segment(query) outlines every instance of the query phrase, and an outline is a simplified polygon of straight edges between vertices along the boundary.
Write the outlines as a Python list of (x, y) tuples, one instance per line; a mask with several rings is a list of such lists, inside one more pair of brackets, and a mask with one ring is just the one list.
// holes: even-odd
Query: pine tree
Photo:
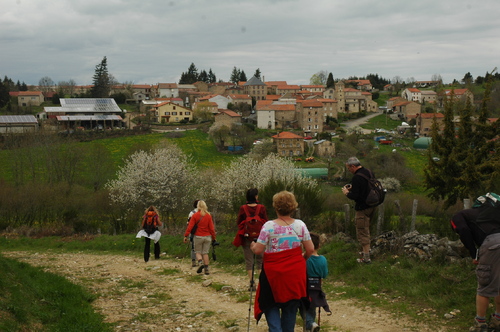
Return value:
[(428, 164), (424, 171), (425, 181), (427, 189), (432, 191), (427, 195), (435, 200), (445, 199), (445, 204), (447, 207), (453, 205), (456, 201), (458, 197), (457, 182), (457, 178), (460, 174), (460, 168), (457, 163), (456, 146), (456, 140), (454, 130), (453, 114), (454, 96), (453, 92), (450, 98), (445, 99), (444, 111), (443, 130), (441, 134), (436, 116), (434, 118), (431, 133), (432, 141), (428, 150)]
[(198, 77), (198, 70), (193, 62), (191, 64), (188, 69), (186, 76), (187, 82), (187, 84), (192, 84), (199, 80)]
[(0, 108), (5, 106), (9, 101), (10, 100), (9, 89), (5, 84), (0, 81)]
[(235, 83), (235, 84), (239, 82), (240, 74), (240, 70), (235, 67), (234, 66), (231, 74), (230, 81), (230, 82)]
[(256, 78), (260, 80), (261, 78), (261, 72), (259, 68), (257, 68), (254, 75)]
[(245, 72), (243, 70), (240, 72), (239, 81), (242, 82), (246, 82), (247, 80), (247, 78)]
[(216, 80), (216, 76), (212, 71), (210, 67), (208, 75), (208, 83), (216, 83), (217, 79)]
[(95, 73), (93, 77), (93, 86), (91, 90), (91, 96), (94, 98), (108, 98), (110, 94), (111, 88), (111, 78), (108, 72), (107, 65), (107, 59), (105, 55), (100, 64), (96, 65), (95, 69)]
[(327, 79), (326, 84), (326, 88), (332, 88), (334, 87), (335, 83), (332, 73), (330, 72)]
[(202, 70), (199, 75), (198, 77), (198, 81), (202, 81), (203, 82), (208, 83), (208, 75), (206, 71), (204, 70)]

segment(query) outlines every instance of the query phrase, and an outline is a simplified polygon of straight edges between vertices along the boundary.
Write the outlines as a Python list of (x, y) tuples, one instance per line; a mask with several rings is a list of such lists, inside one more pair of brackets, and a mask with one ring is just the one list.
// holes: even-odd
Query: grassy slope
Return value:
[[(328, 299), (332, 302), (336, 299), (351, 298), (362, 300), (369, 305), (385, 308), (393, 312), (429, 322), (433, 322), (438, 326), (449, 326), (450, 330), (467, 327), (474, 314), (474, 304), (475, 284), (474, 266), (467, 261), (454, 264), (446, 264), (441, 256), (430, 262), (422, 262), (408, 258), (395, 256), (377, 257), (370, 266), (361, 266), (355, 261), (356, 245), (334, 241), (325, 245), (319, 252), (327, 258), (329, 265), (329, 275), (324, 284)], [(141, 256), (144, 242), (135, 239), (134, 235), (122, 235), (114, 236), (102, 235), (91, 239), (67, 241), (57, 237), (36, 239), (14, 239), (0, 238), (0, 246), (6, 250), (46, 250), (78, 252), (83, 251), (98, 254), (108, 253)], [(217, 249), (217, 265), (230, 273), (239, 271), (244, 262), (241, 249), (232, 246), (233, 235), (219, 235), (218, 239), (221, 244)], [(163, 250), (173, 257), (186, 257), (187, 251), (185, 245), (179, 245), (182, 240), (180, 236), (164, 236), (161, 241)], [(453, 320), (445, 320), (442, 315), (458, 308), (462, 312)]]
[(69, 282), (63, 277), (45, 272), (41, 269), (0, 256), (0, 305), (0, 331), (104, 331), (112, 331), (111, 326), (103, 322), (103, 317), (94, 311), (90, 303), (96, 298), (83, 288)]

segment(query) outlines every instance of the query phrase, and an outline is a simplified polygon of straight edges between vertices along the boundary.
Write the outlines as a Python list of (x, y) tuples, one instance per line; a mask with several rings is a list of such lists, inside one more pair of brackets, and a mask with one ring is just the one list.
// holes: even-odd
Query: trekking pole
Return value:
[(252, 295), (254, 284), (254, 273), (256, 256), (254, 252), (253, 256), (253, 260), (251, 277), (250, 286), (250, 297), (249, 304), (248, 317), (247, 332), (251, 331), (250, 330), (250, 319), (251, 315), (252, 299)]
[(321, 308), (319, 305), (318, 310), (318, 326), (320, 326), (320, 318)]
[(184, 257), (186, 257), (188, 250), (191, 245), (191, 243), (187, 243), (187, 245), (184, 255)]

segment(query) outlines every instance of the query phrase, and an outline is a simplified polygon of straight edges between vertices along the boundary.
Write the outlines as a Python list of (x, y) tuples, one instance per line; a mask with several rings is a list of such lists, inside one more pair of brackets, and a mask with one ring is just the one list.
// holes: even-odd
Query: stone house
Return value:
[(394, 105), (399, 103), (407, 101), (407, 100), (401, 97), (393, 97), (389, 99), (388, 99), (386, 103), (387, 109), (388, 110), (392, 110)]
[(357, 85), (357, 89), (363, 91), (369, 91), (373, 90), (373, 87), (370, 81), (368, 80), (345, 80), (345, 83), (356, 83)]
[(298, 85), (278, 85), (276, 88), (276, 94), (280, 95), (284, 95), (288, 93), (291, 94), (299, 93), (301, 91), (301, 87)]
[(325, 86), (323, 85), (301, 85), (301, 89), (304, 90), (306, 90), (312, 92), (318, 92), (322, 94), (325, 90)]
[(328, 99), (335, 99), (335, 89), (332, 87), (328, 87), (330, 88), (326, 88), (323, 92), (323, 98)]
[(296, 108), (294, 104), (281, 104), (275, 103), (266, 100), (258, 102), (256, 106), (257, 118), (257, 127), (263, 129), (274, 129), (293, 128), (297, 127), (297, 123)]
[(267, 89), (267, 85), (264, 83), (259, 79), (254, 76), (249, 80), (243, 84), (244, 93), (249, 95), (256, 100), (264, 100), (268, 92)]
[(290, 132), (281, 132), (276, 135), (272, 136), (274, 144), (276, 145), (278, 155), (284, 157), (289, 157), (302, 156), (304, 153), (304, 139), (300, 136)]
[(440, 107), (444, 107), (444, 100), (447, 98), (451, 98), (452, 94), (454, 97), (455, 102), (461, 103), (461, 104), (465, 105), (467, 100), (469, 100), (472, 106), (474, 103), (474, 97), (472, 92), (468, 89), (446, 89), (440, 94), (439, 99), (439, 103)]
[(44, 101), (44, 96), (42, 92), (40, 91), (19, 91), (18, 96), (18, 105), (21, 106), (25, 107), (30, 106), (40, 106)]
[(252, 104), (252, 99), (249, 95), (241, 94), (230, 94), (228, 95), (227, 96), (228, 102), (234, 104), (232, 105), (237, 105), (241, 103), (249, 105), (251, 108)]
[(420, 113), (421, 113), (421, 108), (423, 107), (419, 103), (411, 101), (403, 101), (393, 105), (392, 109), (394, 113), (398, 114), (399, 118), (404, 121), (407, 121), (407, 119)]
[(315, 99), (311, 100), (301, 100), (297, 101), (297, 107), (296, 107), (298, 118), (298, 125), (307, 135), (319, 133), (323, 131), (324, 115), (323, 103)]
[(378, 107), (376, 103), (372, 99), (372, 94), (368, 92), (361, 91), (357, 89), (351, 88), (346, 88), (343, 81), (340, 81), (335, 84), (335, 88), (334, 99), (337, 100), (337, 113), (357, 113), (361, 111), (372, 112), (377, 111)]
[(242, 116), (237, 113), (233, 111), (229, 110), (222, 110), (217, 114), (215, 116), (215, 123), (224, 125), (228, 127), (229, 128), (231, 128), (233, 124), (237, 123), (241, 123)]
[(177, 84), (175, 83), (159, 83), (156, 87), (156, 92), (154, 96), (155, 97), (168, 98), (175, 97), (179, 97), (179, 89)]
[(417, 102), (421, 103), (422, 101), (422, 97), (421, 92), (419, 89), (415, 88), (405, 88), (401, 93), (401, 97), (409, 101)]
[(335, 145), (336, 144), (331, 141), (327, 140), (320, 140), (315, 142), (314, 143), (314, 154), (319, 157), (325, 158), (332, 157), (336, 154)]
[(156, 122), (163, 123), (177, 123), (181, 121), (188, 122), (193, 119), (193, 112), (189, 109), (171, 102), (163, 102), (151, 108), (151, 113), (153, 118), (156, 119)]
[(429, 90), (421, 90), (421, 102), (422, 104), (431, 103), (435, 103), (437, 100), (437, 94), (435, 91)]
[(217, 104), (218, 103), (207, 101), (201, 101), (199, 102), (195, 102), (193, 105), (192, 110), (194, 111), (198, 111), (209, 112), (215, 115), (219, 113), (219, 108)]
[(202, 96), (198, 98), (197, 98), (196, 102), (204, 102), (208, 101), (209, 102), (215, 103), (217, 104), (219, 109), (227, 109), (228, 104), (231, 100), (227, 97), (222, 95), (209, 95), (205, 96)]
[(429, 136), (430, 134), (434, 119), (435, 118), (439, 127), (441, 131), (443, 127), (444, 115), (441, 113), (421, 113), (416, 115), (416, 132), (420, 134), (420, 136)]
[(264, 83), (266, 84), (268, 91), (268, 93), (273, 95), (277, 95), (277, 87), (287, 85), (287, 82), (285, 81), (268, 81)]

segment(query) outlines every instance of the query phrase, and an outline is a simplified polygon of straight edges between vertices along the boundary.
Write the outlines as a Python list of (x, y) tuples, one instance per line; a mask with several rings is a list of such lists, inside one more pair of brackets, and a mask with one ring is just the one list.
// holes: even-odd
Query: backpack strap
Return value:
[(259, 216), (260, 217), (259, 215), (260, 211), (262, 205), (260, 204), (258, 204), (257, 203), (256, 208), (255, 216)]
[(245, 213), (246, 217), (245, 218), (249, 215), (248, 207), (245, 203), (245, 205), (243, 205), (243, 209)]
[(365, 168), (369, 173), (370, 177), (369, 177), (362, 173), (356, 174), (357, 175), (358, 175), (366, 179), (366, 180), (370, 180), (370, 179), (374, 178), (374, 176), (371, 170), (370, 170), (366, 168)]

